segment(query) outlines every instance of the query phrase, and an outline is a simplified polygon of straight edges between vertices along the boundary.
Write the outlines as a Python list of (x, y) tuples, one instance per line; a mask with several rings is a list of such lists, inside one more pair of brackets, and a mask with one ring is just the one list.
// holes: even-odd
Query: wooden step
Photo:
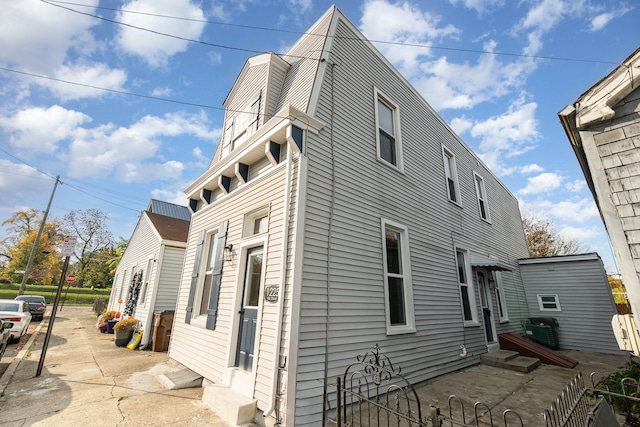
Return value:
[(519, 353), (523, 356), (538, 358), (542, 363), (555, 365), (568, 368), (572, 368), (578, 364), (578, 361), (530, 340), (524, 337), (511, 333), (499, 334), (500, 349), (515, 351)]

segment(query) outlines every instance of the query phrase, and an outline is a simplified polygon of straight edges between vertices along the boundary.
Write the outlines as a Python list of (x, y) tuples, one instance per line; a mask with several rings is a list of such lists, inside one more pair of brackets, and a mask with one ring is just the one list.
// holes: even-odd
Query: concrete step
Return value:
[(257, 402), (250, 398), (237, 392), (226, 386), (217, 384), (211, 384), (204, 387), (202, 401), (224, 421), (232, 426), (250, 425), (255, 419), (257, 408)]
[(201, 387), (202, 383), (203, 377), (196, 373), (188, 369), (182, 369), (182, 370), (159, 375), (159, 379), (167, 389), (173, 390), (178, 389), (186, 388)]
[(507, 350), (501, 350), (503, 349), (481, 355), (481, 362), (487, 365), (516, 371), (525, 373), (530, 372), (535, 369), (540, 365), (540, 360), (536, 358), (520, 356), (518, 352)]

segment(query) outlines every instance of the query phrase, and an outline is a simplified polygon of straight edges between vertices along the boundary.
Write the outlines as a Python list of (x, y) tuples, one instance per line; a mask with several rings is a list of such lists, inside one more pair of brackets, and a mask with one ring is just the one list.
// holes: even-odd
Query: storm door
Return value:
[(238, 336), (235, 366), (247, 371), (251, 371), (253, 363), (254, 350), (258, 308), (260, 297), (260, 292), (262, 281), (263, 252), (263, 246), (248, 249), (246, 260), (244, 285), (243, 289), (242, 306), (240, 312), (239, 336)]
[(478, 286), (480, 291), (481, 303), (487, 344), (491, 344), (496, 342), (495, 327), (492, 312), (492, 307), (490, 287), (489, 281), (487, 277), (487, 272), (480, 270), (477, 273)]

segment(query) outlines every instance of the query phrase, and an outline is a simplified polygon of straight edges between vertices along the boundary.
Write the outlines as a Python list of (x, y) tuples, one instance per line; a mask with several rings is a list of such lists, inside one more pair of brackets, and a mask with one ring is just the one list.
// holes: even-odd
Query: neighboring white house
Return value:
[(580, 254), (526, 259), (520, 260), (520, 270), (524, 284), (531, 317), (544, 318), (553, 318), (558, 321), (559, 343), (561, 348), (615, 354), (624, 354), (619, 347), (611, 323), (617, 312), (603, 263), (597, 252)]
[(353, 360), (378, 344), (413, 383), (478, 363), (480, 355), (497, 347), (497, 334), (521, 331), (520, 321), (529, 315), (517, 261), (528, 254), (517, 200), (405, 79), (337, 8), (330, 8), (283, 57), (269, 52), (248, 58), (225, 101), (224, 133), (209, 168), (185, 190), (193, 212), (169, 356), (216, 384), (222, 400), (234, 391), (255, 402), (266, 423), (287, 426), (319, 426), (329, 408), (323, 391)]
[(108, 309), (120, 311), (124, 317), (130, 315), (141, 321), (144, 332), (140, 345), (147, 345), (151, 337), (151, 329), (154, 319), (154, 312), (158, 311), (175, 310), (189, 227), (189, 221), (184, 218), (190, 218), (190, 212), (184, 207), (152, 199), (148, 209), (142, 212), (115, 273)]
[(640, 50), (639, 48), (610, 73), (579, 97), (573, 104), (566, 107), (559, 113), (559, 117), (576, 155), (597, 205), (609, 236), (635, 318), (636, 326), (640, 328), (640, 142)]

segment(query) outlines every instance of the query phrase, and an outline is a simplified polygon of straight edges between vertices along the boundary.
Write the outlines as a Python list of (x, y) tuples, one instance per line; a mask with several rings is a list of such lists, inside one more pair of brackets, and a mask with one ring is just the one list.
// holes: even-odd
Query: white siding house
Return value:
[[(114, 276), (114, 282), (108, 308), (119, 311), (125, 316), (131, 315), (141, 321), (144, 332), (140, 345), (147, 345), (152, 337), (151, 332), (155, 311), (175, 310), (182, 270), (189, 226), (188, 220), (155, 213), (150, 210), (142, 211), (142, 213), (129, 241)], [(153, 209), (154, 202), (157, 210), (183, 218), (190, 215), (187, 208), (153, 200), (149, 209)], [(157, 209), (159, 205), (170, 210)]]
[(213, 382), (254, 400), (266, 423), (290, 426), (319, 425), (329, 409), (323, 391), (358, 356), (378, 344), (413, 383), (478, 363), (481, 354), (497, 347), (497, 334), (520, 331), (520, 321), (529, 316), (517, 260), (528, 255), (517, 200), (420, 95), (336, 7), (330, 8), (282, 58), (270, 52), (249, 58), (224, 103), (227, 109), (222, 139), (208, 169), (185, 190), (193, 212), (169, 356)]
[(520, 269), (526, 292), (531, 317), (544, 318), (554, 318), (558, 321), (559, 343), (561, 348), (616, 354), (624, 354), (619, 348), (610, 322), (617, 312), (603, 264), (597, 253), (586, 253), (584, 254), (524, 259), (520, 261)]
[(579, 97), (573, 104), (566, 107), (559, 113), (559, 117), (582, 169), (608, 233), (635, 318), (636, 326), (640, 328), (640, 245), (640, 57), (640, 47), (610, 73)]

